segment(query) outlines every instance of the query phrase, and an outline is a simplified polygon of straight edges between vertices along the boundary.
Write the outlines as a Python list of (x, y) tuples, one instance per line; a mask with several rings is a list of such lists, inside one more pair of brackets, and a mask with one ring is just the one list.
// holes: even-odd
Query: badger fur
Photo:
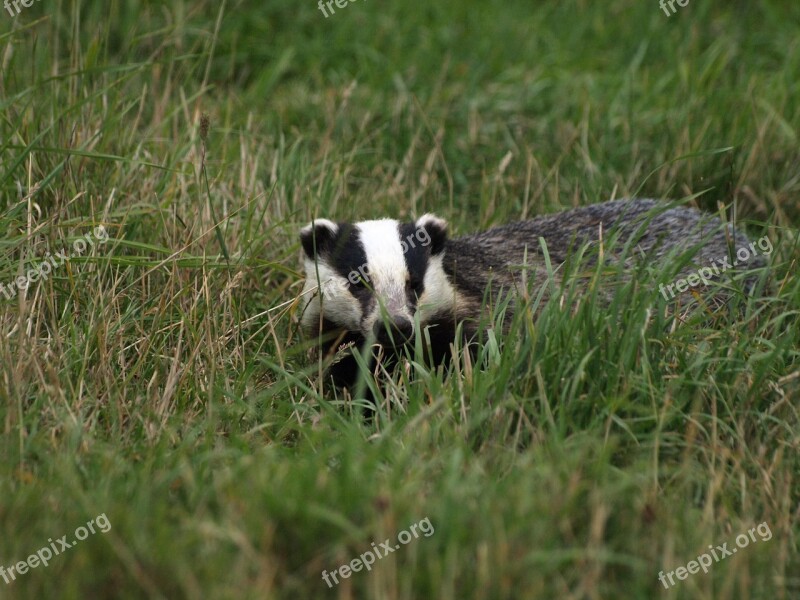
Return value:
[[(446, 358), (460, 323), (466, 341), (474, 338), (486, 310), (487, 299), (500, 299), (524, 282), (533, 289), (542, 289), (549, 278), (539, 240), (544, 239), (557, 284), (561, 281), (558, 267), (585, 243), (598, 248), (604, 262), (631, 267), (630, 253), (622, 258), (622, 247), (635, 245), (637, 256), (654, 262), (677, 250), (693, 251), (693, 263), (686, 266), (683, 273), (736, 253), (750, 243), (744, 234), (729, 225), (693, 209), (645, 199), (612, 201), (495, 227), (484, 232), (448, 239), (446, 221), (429, 213), (408, 224), (391, 219), (370, 220), (352, 224), (317, 219), (301, 230), (300, 237), (305, 256), (306, 281), (302, 296), (304, 304), (301, 323), (308, 332), (319, 337), (321, 350), (327, 358), (343, 347), (373, 342), (391, 355), (414, 340), (416, 321), (426, 332), (428, 358), (435, 363)], [(349, 355), (333, 364), (330, 373), (336, 386), (351, 386), (358, 374), (357, 362)], [(619, 237), (604, 257), (601, 247), (614, 231)], [(763, 266), (763, 259), (754, 255), (747, 267)], [(506, 311), (506, 323), (513, 312), (513, 300)]]

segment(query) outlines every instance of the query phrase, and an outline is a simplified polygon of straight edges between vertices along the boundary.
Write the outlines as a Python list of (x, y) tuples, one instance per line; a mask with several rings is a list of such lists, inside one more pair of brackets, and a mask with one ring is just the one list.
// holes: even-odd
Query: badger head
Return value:
[(423, 326), (454, 302), (455, 293), (446, 276), (442, 264), (446, 239), (446, 221), (427, 213), (415, 222), (403, 223), (390, 219), (373, 220), (356, 223), (335, 223), (326, 219), (317, 219), (301, 230), (300, 236), (305, 255), (306, 281), (303, 296), (305, 302), (302, 323), (309, 331), (341, 330), (368, 340), (374, 337), (382, 346), (397, 346), (413, 340), (415, 314)]

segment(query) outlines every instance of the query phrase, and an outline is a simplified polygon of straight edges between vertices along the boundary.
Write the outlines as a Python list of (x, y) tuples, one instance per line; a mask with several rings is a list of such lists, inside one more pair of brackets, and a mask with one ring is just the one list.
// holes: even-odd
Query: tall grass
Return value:
[[(656, 4), (629, 1), (354, 3), (325, 20), (313, 2), (92, 2), (41, 0), (14, 17), (0, 14), (0, 283), (7, 284), (102, 224), (110, 238), (8, 299), (0, 291), (0, 565), (8, 568), (104, 512), (113, 526), (0, 588), (0, 598), (130, 598), (793, 598), (800, 590), (798, 548), (800, 347), (798, 261), (799, 7), (790, 2), (693, 2), (668, 19)], [(515, 219), (630, 195), (694, 199), (693, 203), (772, 241), (771, 286), (761, 299), (738, 296), (730, 311), (673, 313), (657, 290), (671, 275), (642, 269), (604, 304), (598, 298), (606, 273), (593, 273), (593, 288), (565, 290), (538, 306), (534, 289), (508, 336), (490, 336), (476, 360), (461, 354), (450, 370), (402, 369), (380, 388), (378, 418), (364, 421), (353, 399), (322, 390), (319, 371), (297, 326), (301, 280), (297, 230), (316, 215), (344, 220), (438, 212), (460, 234)], [(329, 590), (321, 576), (427, 516), (435, 530)], [(774, 535), (665, 590), (657, 578), (764, 521)]]

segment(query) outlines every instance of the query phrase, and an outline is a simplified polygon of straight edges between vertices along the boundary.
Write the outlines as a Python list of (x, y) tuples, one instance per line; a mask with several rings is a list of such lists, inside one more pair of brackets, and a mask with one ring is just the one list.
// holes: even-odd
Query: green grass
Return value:
[[(110, 237), (9, 300), (0, 293), (0, 565), (7, 568), (104, 512), (112, 525), (7, 585), (0, 579), (0, 598), (618, 598), (789, 599), (800, 593), (800, 416), (798, 221), (800, 217), (800, 8), (795, 2), (693, 1), (669, 18), (652, 2), (628, 0), (379, 2), (358, 0), (325, 20), (314, 2), (72, 2), (41, 0), (15, 17), (0, 12), (0, 283), (5, 284), (102, 223)], [(753, 236), (772, 240), (772, 288), (762, 301), (740, 298), (732, 311), (671, 316), (656, 288), (669, 274), (642, 271), (604, 307), (593, 292), (520, 311), (512, 334), (473, 363), (461, 358), (450, 374), (418, 368), (394, 375), (376, 422), (365, 422), (352, 402), (325, 392), (297, 324), (301, 283), (298, 229), (316, 215), (342, 220), (438, 212), (456, 233), (625, 195), (685, 199), (708, 211), (724, 210)], [(764, 521), (773, 534), (666, 591), (657, 578)], [(322, 576), (427, 517), (435, 530), (329, 590)], [(204, 162), (200, 115), (210, 115)]]

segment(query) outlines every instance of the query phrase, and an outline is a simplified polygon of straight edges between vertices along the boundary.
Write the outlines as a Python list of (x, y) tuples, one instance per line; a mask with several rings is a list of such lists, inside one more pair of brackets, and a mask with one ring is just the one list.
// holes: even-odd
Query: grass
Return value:
[[(90, 2), (42, 0), (13, 18), (3, 9), (0, 22), (0, 279), (5, 285), (102, 224), (110, 236), (8, 300), (0, 291), (0, 565), (7, 568), (103, 513), (112, 526), (0, 588), (2, 598), (732, 598), (794, 598), (800, 591), (800, 495), (798, 263), (800, 93), (799, 8), (794, 2), (694, 1), (669, 18), (654, 3), (629, 0), (544, 2), (355, 2), (326, 19), (312, 2)], [(604, 309), (589, 292), (568, 311), (556, 301), (518, 315), (512, 336), (486, 346), (479, 362), (459, 361), (451, 374), (417, 368), (391, 380), (379, 419), (365, 423), (351, 402), (325, 392), (297, 327), (300, 257), (297, 231), (314, 216), (353, 219), (438, 212), (459, 232), (626, 195), (684, 199), (710, 212), (724, 210), (754, 237), (770, 237), (773, 288), (762, 301), (741, 298), (732, 312), (669, 316), (656, 286), (670, 275), (643, 271)], [(435, 530), (329, 590), (321, 577), (426, 517)], [(666, 591), (657, 578), (765, 521), (772, 534)], [(204, 141), (199, 127), (203, 113), (211, 121)]]

